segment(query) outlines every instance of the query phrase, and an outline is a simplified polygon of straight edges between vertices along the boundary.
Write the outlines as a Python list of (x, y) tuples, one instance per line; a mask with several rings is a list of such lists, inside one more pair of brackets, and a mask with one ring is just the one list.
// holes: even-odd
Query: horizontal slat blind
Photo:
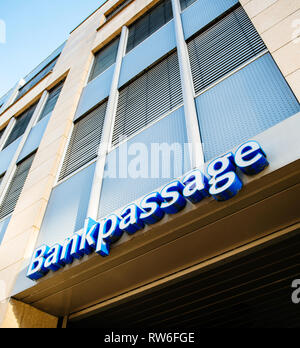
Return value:
[(50, 71), (54, 69), (55, 66), (59, 57), (59, 56), (53, 60), (36, 75), (29, 81), (23, 86), (19, 89), (19, 92), (17, 96), (16, 100), (18, 100), (24, 95), (32, 88), (44, 78)]
[(116, 62), (117, 53), (118, 51), (119, 41), (120, 37), (118, 37), (115, 39), (95, 54), (95, 58), (94, 63), (89, 80), (90, 81), (97, 77), (98, 76)]
[(175, 107), (182, 102), (182, 94), (179, 67), (177, 52), (174, 52), (121, 90), (120, 93), (113, 136), (113, 146), (117, 145), (120, 141), (132, 135)]
[(182, 12), (184, 10), (196, 1), (197, 0), (180, 0), (181, 8)]
[(76, 122), (65, 157), (59, 179), (60, 181), (97, 157), (99, 147), (101, 139), (107, 103), (106, 101), (83, 118)]
[(59, 85), (52, 89), (49, 93), (49, 95), (44, 108), (39, 118), (39, 121), (45, 117), (54, 110), (56, 104), (60, 94), (63, 87), (64, 82), (61, 82)]
[(21, 115), (16, 118), (16, 122), (5, 144), (4, 148), (11, 144), (13, 142), (21, 136), (23, 135), (33, 115), (37, 105), (37, 102)]
[(208, 86), (212, 83), (236, 68), (250, 59), (265, 49), (267, 49), (249, 18), (243, 9), (239, 7), (210, 28), (189, 42), (188, 47), (194, 84), (196, 93)]
[(127, 48), (127, 53), (131, 50), (157, 30), (173, 18), (171, 0), (163, 0), (156, 6), (135, 22), (129, 27), (129, 32)]
[(26, 180), (33, 161), (34, 159), (34, 155), (32, 155), (17, 165), (17, 168), (11, 182), (0, 207), (0, 219), (1, 219), (13, 212), (21, 193)]

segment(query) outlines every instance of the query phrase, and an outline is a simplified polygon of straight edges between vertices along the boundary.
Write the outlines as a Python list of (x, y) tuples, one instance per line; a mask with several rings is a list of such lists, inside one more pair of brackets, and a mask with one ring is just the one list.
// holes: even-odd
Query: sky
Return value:
[(0, 0), (0, 98), (22, 78), (28, 74), (68, 38), (70, 32), (93, 12), (105, 2), (105, 0)]

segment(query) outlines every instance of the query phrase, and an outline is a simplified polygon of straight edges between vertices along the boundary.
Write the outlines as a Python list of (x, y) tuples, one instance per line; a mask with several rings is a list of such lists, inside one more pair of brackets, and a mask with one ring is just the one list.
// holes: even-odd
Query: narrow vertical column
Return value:
[(7, 190), (10, 182), (13, 176), (16, 169), (17, 163), (17, 161), (25, 144), (30, 132), (32, 128), (36, 123), (42, 111), (48, 97), (49, 93), (45, 90), (39, 102), (23, 135), (16, 151), (12, 159), (3, 179), (0, 186), (0, 204), (1, 204)]
[(116, 111), (119, 93), (118, 86), (122, 62), (125, 52), (127, 42), (128, 34), (128, 28), (125, 26), (123, 26), (120, 38), (114, 73), (111, 85), (110, 93), (107, 106), (101, 141), (98, 154), (91, 192), (87, 214), (87, 217), (92, 219), (97, 220), (99, 207), (102, 184), (107, 152), (108, 152), (111, 142)]
[(200, 132), (195, 103), (194, 98), (195, 94), (191, 72), (190, 62), (186, 42), (185, 43), (181, 14), (181, 9), (179, 0), (172, 0), (172, 5), (174, 18), (176, 38), (181, 80), (184, 104), (184, 109), (187, 129), (188, 139), (191, 145), (191, 163), (193, 168), (200, 167), (204, 164), (204, 157)]

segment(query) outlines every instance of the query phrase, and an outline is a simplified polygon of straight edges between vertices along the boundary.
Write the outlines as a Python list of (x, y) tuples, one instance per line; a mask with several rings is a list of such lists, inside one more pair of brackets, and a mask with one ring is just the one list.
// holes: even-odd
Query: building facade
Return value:
[(293, 288), (299, 278), (300, 211), (297, 204), (300, 191), (300, 28), (300, 3), (296, 0), (109, 0), (72, 31), (68, 40), (4, 96), (0, 101), (0, 327), (158, 327), (271, 326), (299, 327), (299, 308), (293, 299)]

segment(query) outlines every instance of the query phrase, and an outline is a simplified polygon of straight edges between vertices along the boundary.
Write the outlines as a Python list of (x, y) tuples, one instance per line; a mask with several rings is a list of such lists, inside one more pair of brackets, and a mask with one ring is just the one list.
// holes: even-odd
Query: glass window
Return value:
[(16, 101), (18, 100), (24, 95), (32, 88), (42, 80), (49, 72), (53, 70), (59, 57), (59, 56), (53, 60), (36, 75), (29, 81), (23, 86), (19, 89), (19, 92), (17, 96)]
[(31, 156), (19, 163), (13, 177), (11, 182), (0, 207), (0, 219), (1, 219), (10, 214), (14, 211), (15, 207), (20, 196), (31, 166), (34, 159), (34, 155)]
[(40, 116), (38, 122), (49, 114), (54, 110), (56, 104), (59, 97), (64, 84), (64, 81), (59, 84), (60, 85), (55, 86), (51, 91), (50, 89), (49, 95), (47, 99), (46, 103)]
[(196, 1), (197, 0), (180, 0), (181, 8), (182, 12), (184, 10)]
[(63, 164), (59, 179), (60, 181), (97, 157), (102, 134), (103, 125), (107, 106), (107, 102), (105, 102), (75, 123), (73, 131)]
[(106, 19), (108, 20), (114, 16), (118, 13), (125, 7), (133, 1), (134, 0), (126, 0), (122, 2), (116, 7), (108, 14), (106, 15)]
[(21, 136), (23, 135), (33, 115), (37, 105), (37, 103), (36, 103), (28, 109), (22, 114), (16, 118), (16, 121), (14, 126), (5, 144), (4, 148), (11, 144), (13, 142)]
[(1, 139), (5, 131), (5, 129), (4, 127), (1, 131), (0, 129), (0, 142), (1, 140)]
[(196, 93), (200, 91), (250, 59), (267, 48), (244, 10), (240, 7), (226, 16), (204, 32), (201, 33), (188, 43), (188, 48), (190, 59), (192, 72)]
[(95, 55), (94, 65), (93, 66), (89, 80), (90, 81), (92, 80), (103, 72), (116, 62), (116, 60), (119, 44), (119, 37), (113, 40), (113, 41), (103, 48), (97, 53)]
[(121, 89), (118, 104), (113, 136), (113, 145), (117, 145), (122, 140), (136, 133), (161, 116), (174, 108), (182, 102), (182, 93), (179, 66), (177, 52), (173, 52), (154, 66)]
[(164, 0), (153, 8), (139, 19), (135, 22), (129, 27), (129, 34), (127, 48), (127, 53), (131, 50), (157, 30), (173, 18), (171, 0)]

